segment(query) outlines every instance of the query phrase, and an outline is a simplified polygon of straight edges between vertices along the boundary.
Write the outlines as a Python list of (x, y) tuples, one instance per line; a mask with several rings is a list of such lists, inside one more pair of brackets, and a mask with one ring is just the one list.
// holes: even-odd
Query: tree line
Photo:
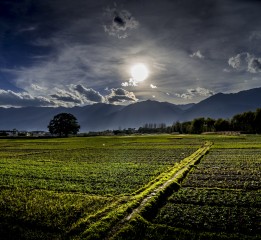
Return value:
[(232, 131), (237, 131), (243, 133), (255, 134), (256, 133), (261, 133), (261, 108), (259, 108), (254, 112), (250, 111), (239, 114), (234, 115), (231, 119), (221, 119), (223, 118), (216, 119), (200, 117), (195, 119), (191, 121), (181, 122), (177, 121), (171, 126), (167, 126), (164, 123), (160, 124), (144, 124), (144, 126), (139, 128), (138, 131), (140, 133), (171, 133), (175, 132), (185, 134), (199, 134), (205, 132), (209, 132)]

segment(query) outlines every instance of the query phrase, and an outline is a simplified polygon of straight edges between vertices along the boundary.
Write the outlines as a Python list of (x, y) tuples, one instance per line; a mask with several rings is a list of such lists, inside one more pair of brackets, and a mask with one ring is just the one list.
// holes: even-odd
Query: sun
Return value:
[(149, 74), (148, 68), (142, 63), (139, 63), (135, 64), (135, 65), (131, 67), (131, 75), (134, 80), (138, 82), (141, 82), (148, 78)]

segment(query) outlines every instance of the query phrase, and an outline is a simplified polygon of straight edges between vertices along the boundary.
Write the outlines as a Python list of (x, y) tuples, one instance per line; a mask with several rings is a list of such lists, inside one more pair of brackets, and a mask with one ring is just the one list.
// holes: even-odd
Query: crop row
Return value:
[(183, 186), (204, 187), (217, 187), (222, 188), (245, 189), (260, 189), (261, 167), (260, 168), (261, 153), (261, 149), (225, 149), (221, 150), (212, 150), (204, 159), (204, 163), (198, 166), (183, 185)]
[(178, 147), (183, 148), (184, 146), (189, 147), (198, 148), (204, 141), (201, 137), (195, 141), (195, 137), (183, 137), (175, 136), (171, 137), (168, 135), (145, 135), (143, 136), (137, 136), (115, 137), (96, 137), (80, 138), (82, 137), (63, 139), (32, 139), (28, 138), (24, 139), (0, 139), (0, 151), (17, 150), (17, 149), (26, 150), (60, 150), (71, 149), (94, 148), (102, 148), (106, 147), (111, 149), (112, 148), (120, 148), (124, 149), (129, 148), (145, 148), (147, 149), (155, 147), (160, 148), (176, 148)]
[(224, 239), (242, 239), (257, 239), (261, 233), (260, 221), (261, 213), (260, 209), (261, 205), (260, 188), (260, 173), (261, 149), (232, 149), (226, 148), (222, 149), (214, 148), (202, 159), (200, 164), (196, 166), (182, 184), (182, 188), (171, 196), (163, 207), (158, 211), (157, 216), (153, 219), (149, 219), (154, 225), (162, 224), (166, 225), (170, 228), (178, 228), (189, 229), (193, 231), (216, 233), (212, 236), (219, 238), (218, 232), (226, 233)]
[[(76, 230), (86, 225), (94, 223), (122, 204), (128, 209), (128, 200), (134, 192), (141, 193), (150, 184), (156, 184), (162, 173), (167, 171), (193, 152), (202, 141), (195, 144), (192, 139), (178, 139), (167, 136), (141, 136), (137, 137), (106, 137), (84, 138), (52, 139), (0, 139), (0, 235), (12, 239), (65, 239), (64, 235), (71, 229)], [(114, 211), (111, 215), (115, 216)]]
[(137, 217), (142, 210), (143, 214), (150, 214), (152, 205), (157, 205), (158, 201), (159, 202), (174, 190), (179, 189), (180, 185), (177, 183), (182, 180), (197, 161), (209, 150), (212, 143), (208, 142), (188, 157), (184, 159), (179, 163), (174, 166), (167, 172), (160, 174), (157, 178), (153, 180), (141, 191), (136, 192), (126, 203), (119, 206), (95, 223), (90, 225), (87, 220), (87, 226), (85, 223), (86, 221), (83, 219), (82, 223), (76, 225), (74, 231), (79, 231), (85, 227), (86, 230), (80, 234), (80, 239), (102, 239), (109, 234), (109, 240), (116, 232), (116, 236), (118, 233), (118, 229), (122, 228), (122, 224), (128, 224), (129, 220)]
[[(126, 228), (121, 230), (114, 239), (177, 239), (181, 240), (190, 239), (202, 239), (206, 240), (227, 239), (260, 239), (261, 232), (260, 223), (261, 212), (260, 211), (261, 202), (260, 191), (260, 157), (261, 149), (257, 148), (260, 138), (251, 136), (247, 137), (231, 137), (207, 136), (204, 138), (217, 140), (214, 145), (214, 149), (210, 149), (209, 153), (202, 158), (200, 162), (181, 184), (183, 185), (178, 192), (173, 192), (171, 196), (153, 204), (139, 216), (132, 220)], [(248, 148), (242, 147), (246, 143)]]
[(156, 217), (152, 222), (158, 224), (165, 224), (171, 227), (180, 227), (195, 230), (215, 232), (222, 232), (239, 233), (249, 235), (254, 235), (261, 234), (261, 230), (259, 222), (261, 214), (260, 208), (261, 204), (260, 191), (227, 190), (223, 189), (186, 188), (183, 187), (169, 198), (167, 204), (162, 208), (160, 210)]
[(183, 187), (176, 193), (171, 196), (168, 200), (170, 202), (179, 204), (183, 203), (184, 204), (207, 205), (212, 206), (227, 206), (227, 207), (236, 205), (240, 207), (248, 207), (261, 208), (261, 196), (260, 198), (261, 191), (256, 191), (234, 190), (221, 189), (201, 188), (188, 188), (190, 187), (185, 188)]
[(191, 154), (195, 150), (192, 148), (184, 149), (180, 148), (172, 149), (147, 149), (143, 150), (125, 149), (103, 149), (87, 148), (80, 151), (76, 149), (59, 151), (43, 151), (42, 154), (27, 154), (16, 156), (11, 155), (1, 159), (0, 166), (0, 185), (11, 188), (17, 187), (21, 187), (33, 189), (40, 189), (89, 193), (102, 195), (111, 194), (115, 195), (129, 193), (136, 191), (161, 173), (165, 171), (184, 158)]
[(161, 210), (153, 222), (159, 224), (165, 224), (171, 226), (180, 227), (195, 230), (217, 232), (233, 232), (252, 235), (257, 234), (261, 234), (261, 230), (259, 224), (259, 218), (257, 213), (261, 209), (252, 207), (224, 206), (210, 206), (205, 204), (199, 205), (194, 204), (178, 203), (168, 202)]

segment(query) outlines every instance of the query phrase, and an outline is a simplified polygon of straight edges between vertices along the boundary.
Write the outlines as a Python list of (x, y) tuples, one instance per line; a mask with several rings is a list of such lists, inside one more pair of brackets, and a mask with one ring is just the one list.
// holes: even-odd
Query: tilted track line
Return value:
[[(204, 151), (196, 152), (195, 159), (193, 156), (193, 158), (190, 162), (177, 172), (168, 180), (162, 184), (162, 185), (157, 188), (151, 193), (147, 196), (146, 196), (138, 207), (134, 209), (132, 213), (127, 216), (126, 219), (128, 221), (137, 213), (139, 213), (146, 203), (152, 198), (160, 191), (164, 191), (164, 189), (168, 187), (171, 183), (176, 182), (180, 183), (181, 182), (180, 178), (183, 180), (187, 174), (187, 169), (188, 170), (192, 169), (191, 168), (196, 162), (197, 161), (204, 156), (206, 152)], [(185, 173), (186, 171), (186, 174), (183, 173)], [(189, 157), (190, 159), (190, 156)]]
[[(157, 202), (157, 196), (165, 192), (170, 190), (173, 191), (173, 186), (179, 186), (179, 183), (183, 180), (194, 165), (198, 163), (203, 156), (208, 152), (212, 145), (212, 142), (206, 142), (205, 144), (192, 154), (188, 157), (184, 158), (181, 162), (176, 165), (169, 171), (162, 174), (157, 178), (149, 183), (145, 189), (141, 192), (130, 198), (129, 201), (113, 208), (108, 212), (104, 212), (104, 214), (99, 221), (89, 225), (80, 235), (74, 236), (70, 236), (74, 239), (109, 239), (113, 237), (122, 227), (143, 210), (151, 202), (156, 199)], [(79, 232), (79, 230), (75, 232)]]

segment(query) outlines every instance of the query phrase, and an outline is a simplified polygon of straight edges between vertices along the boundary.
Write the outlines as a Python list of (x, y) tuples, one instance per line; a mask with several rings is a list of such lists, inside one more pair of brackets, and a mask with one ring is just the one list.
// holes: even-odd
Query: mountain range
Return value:
[(166, 123), (168, 126), (177, 121), (188, 121), (200, 117), (210, 117), (215, 119), (220, 118), (230, 118), (236, 114), (248, 111), (254, 111), (258, 108), (261, 108), (261, 88), (252, 89), (230, 94), (219, 93), (209, 97), (201, 102), (194, 104), (177, 105), (166, 102), (161, 102), (148, 100), (131, 104), (126, 106), (106, 104), (101, 103), (80, 107), (66, 108), (60, 107), (56, 108), (46, 107), (5, 108), (0, 108), (0, 130), (10, 130), (15, 128), (19, 130), (42, 130), (47, 131), (47, 126), (54, 115), (64, 112), (71, 113), (77, 118), (81, 128), (80, 132), (96, 131), (109, 129), (130, 128), (137, 128), (147, 123)]

